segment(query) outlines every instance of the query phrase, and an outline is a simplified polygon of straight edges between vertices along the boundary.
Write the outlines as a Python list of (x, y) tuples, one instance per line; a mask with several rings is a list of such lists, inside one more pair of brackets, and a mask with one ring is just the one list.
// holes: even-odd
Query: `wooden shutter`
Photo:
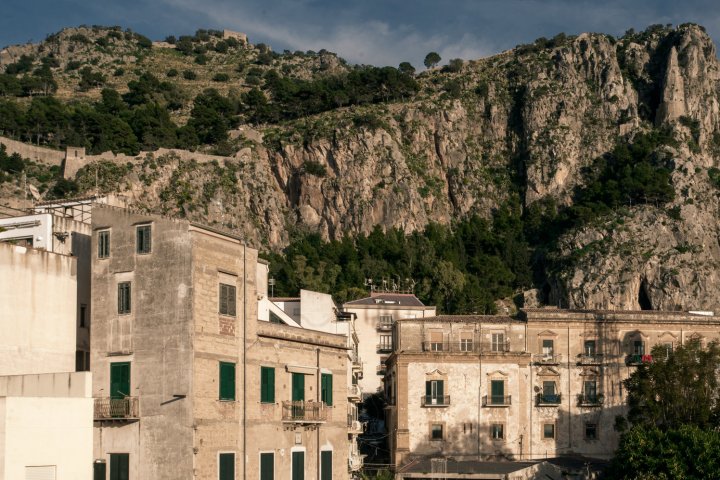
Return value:
[(332, 451), (321, 451), (321, 480), (332, 480), (333, 475), (332, 474)]
[(304, 400), (305, 392), (305, 387), (304, 383), (305, 378), (303, 374), (297, 373), (292, 373), (292, 401), (300, 401)]
[(110, 454), (110, 480), (129, 480), (129, 454), (125, 453), (120, 454)]
[(274, 453), (260, 453), (260, 480), (274, 480)]
[(235, 453), (219, 453), (219, 480), (235, 480)]
[(327, 404), (325, 405), (331, 406), (333, 405), (332, 390), (332, 374), (321, 374), (321, 400)]
[(275, 403), (275, 379), (274, 377), (275, 369), (271, 367), (261, 367), (261, 403)]
[(235, 364), (233, 363), (220, 362), (220, 375), (219, 396), (220, 400), (235, 400)]
[(492, 380), (491, 383), (491, 393), (492, 397), (504, 397), (504, 381), (502, 380)]
[(130, 385), (131, 381), (130, 372), (130, 362), (115, 362), (110, 364), (110, 398), (117, 399), (121, 399), (130, 396)]
[(304, 454), (303, 450), (298, 452), (292, 452), (292, 480), (304, 480)]
[(93, 480), (107, 480), (106, 463), (102, 462), (100, 463), (93, 463)]
[(443, 380), (439, 380), (435, 382), (437, 383), (436, 390), (436, 397), (440, 399), (444, 399), (444, 382)]

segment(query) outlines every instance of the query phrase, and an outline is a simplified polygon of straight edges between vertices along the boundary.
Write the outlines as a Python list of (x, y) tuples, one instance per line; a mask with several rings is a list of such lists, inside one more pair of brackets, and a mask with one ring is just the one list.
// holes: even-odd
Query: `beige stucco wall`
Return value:
[(92, 417), (93, 401), (90, 395), (90, 374), (86, 372), (5, 377), (0, 377), (0, 480), (25, 479), (25, 466), (55, 465), (58, 479), (92, 479)]
[(75, 371), (77, 266), (76, 259), (72, 257), (29, 248), (0, 243), (0, 374), (7, 375), (31, 373), (70, 372)]

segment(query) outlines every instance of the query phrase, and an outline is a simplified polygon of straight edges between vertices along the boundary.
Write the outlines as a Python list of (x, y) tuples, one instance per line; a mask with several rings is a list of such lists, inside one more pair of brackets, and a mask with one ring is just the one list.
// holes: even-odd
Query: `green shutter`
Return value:
[(124, 453), (122, 454), (110, 454), (110, 480), (129, 480), (129, 454)]
[(235, 400), (235, 364), (233, 363), (220, 362), (220, 375), (219, 396), (220, 400)]
[(432, 381), (426, 381), (426, 397), (431, 397), (432, 393)]
[(321, 480), (332, 480), (333, 475), (332, 474), (332, 451), (321, 451)]
[(116, 362), (110, 364), (110, 398), (117, 399), (121, 399), (130, 396), (130, 362)]
[(303, 401), (305, 396), (305, 387), (304, 383), (305, 378), (303, 374), (297, 373), (292, 373), (292, 401)]
[(107, 480), (106, 463), (102, 462), (103, 463), (93, 463), (93, 480)]
[(438, 382), (437, 380), (437, 397), (442, 400), (443, 398), (444, 400), (444, 382), (443, 380), (439, 380)]
[(327, 406), (332, 406), (333, 402), (332, 393), (332, 374), (321, 374), (321, 399)]
[(298, 452), (292, 452), (292, 475), (291, 480), (304, 480), (304, 454), (303, 450)]
[(260, 480), (274, 480), (274, 453), (260, 453)]
[(219, 453), (219, 480), (235, 480), (235, 453)]
[(275, 403), (275, 379), (274, 377), (275, 369), (271, 367), (261, 367), (261, 403)]
[(492, 380), (491, 383), (491, 395), (494, 397), (504, 397), (504, 381), (500, 380)]

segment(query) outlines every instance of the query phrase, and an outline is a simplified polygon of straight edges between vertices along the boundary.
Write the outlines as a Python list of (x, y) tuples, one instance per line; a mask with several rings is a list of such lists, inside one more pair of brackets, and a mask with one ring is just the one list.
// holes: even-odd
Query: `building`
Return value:
[(626, 397), (622, 383), (640, 363), (652, 361), (651, 349), (658, 344), (669, 350), (685, 342), (717, 340), (720, 335), (720, 317), (706, 312), (658, 312), (574, 311), (551, 309), (526, 309), (516, 318), (501, 316), (442, 316), (397, 321), (394, 332), (396, 344), (388, 362), (388, 410), (391, 451), (394, 463), (399, 467), (422, 457), (451, 457), (458, 461), (533, 460), (572, 455), (603, 459), (611, 457), (620, 437), (613, 427), (616, 416), (626, 412)]
[[(92, 399), (90, 395), (90, 374), (86, 372), (75, 373), (76, 347), (76, 303), (78, 287), (78, 259), (74, 256), (35, 247), (38, 235), (17, 244), (0, 241), (0, 480), (11, 480), (21, 478), (76, 478), (82, 480), (91, 478), (92, 414)], [(30, 222), (35, 229), (43, 224), (38, 218), (12, 217), (1, 234), (16, 233), (24, 228), (20, 224)]]
[(430, 317), (436, 316), (436, 308), (432, 306), (425, 306), (413, 293), (397, 293), (377, 291), (373, 289), (369, 297), (347, 302), (343, 306), (343, 311), (356, 316), (355, 327), (360, 342), (356, 361), (363, 367), (363, 374), (359, 384), (364, 397), (383, 391), (383, 384), (382, 380), (385, 374), (385, 362), (392, 350), (392, 330), (394, 322), (400, 319), (408, 319)]
[[(362, 398), (359, 382), (362, 377), (362, 365), (357, 362), (359, 345), (359, 338), (355, 329), (355, 315), (339, 311), (331, 295), (307, 290), (301, 289), (298, 297), (282, 297), (270, 298), (262, 297), (259, 310), (259, 319), (275, 323), (283, 323), (307, 329), (342, 335), (346, 338), (347, 358), (346, 379), (348, 405), (347, 418), (348, 440), (348, 469), (350, 473), (358, 472), (362, 469), (364, 456), (360, 454), (358, 446), (358, 437), (363, 431), (363, 426), (359, 420), (358, 405)], [(268, 268), (260, 266), (258, 272), (263, 272), (264, 278), (258, 281), (258, 285), (267, 285)]]
[(347, 380), (347, 336), (303, 329), (294, 322), (269, 321), (270, 305), (267, 321), (259, 319), (260, 306), (267, 295), (267, 266), (239, 238), (198, 224), (96, 204), (92, 213), (92, 275), (93, 295), (92, 364), (95, 405), (94, 461), (97, 477), (172, 479), (181, 478), (226, 479), (247, 478), (335, 479), (348, 477)]

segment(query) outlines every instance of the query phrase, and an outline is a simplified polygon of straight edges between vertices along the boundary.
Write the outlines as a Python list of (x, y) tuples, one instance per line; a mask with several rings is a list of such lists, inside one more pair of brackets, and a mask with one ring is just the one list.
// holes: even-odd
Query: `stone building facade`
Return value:
[(626, 396), (622, 383), (640, 363), (652, 361), (651, 349), (658, 344), (669, 350), (690, 340), (705, 342), (719, 339), (720, 317), (705, 312), (599, 311), (574, 311), (550, 309), (525, 309), (515, 318), (500, 316), (445, 316), (399, 321), (395, 324), (393, 352), (389, 359), (386, 380), (388, 401), (388, 425), (393, 463), (400, 467), (413, 457), (450, 457), (460, 460), (532, 460), (572, 454), (598, 458), (609, 458), (617, 445), (618, 436), (613, 427), (616, 416), (626, 412)]
[(431, 317), (436, 315), (436, 306), (425, 306), (415, 295), (408, 293), (392, 293), (373, 291), (369, 297), (347, 302), (343, 306), (343, 311), (355, 316), (355, 329), (360, 342), (354, 360), (362, 371), (362, 376), (359, 382), (363, 397), (383, 391), (383, 380), (386, 370), (385, 362), (392, 350), (392, 329), (394, 322), (400, 319), (407, 319)]
[(252, 478), (341, 478), (347, 477), (347, 405), (346, 386), (347, 350), (345, 337), (258, 320), (258, 299), (267, 294), (258, 273), (257, 251), (245, 246), (240, 239), (201, 225), (96, 204), (92, 213), (92, 275), (93, 295), (92, 364), (95, 405), (94, 458), (98, 477), (119, 472), (133, 478), (173, 479), (182, 478), (225, 479)]

